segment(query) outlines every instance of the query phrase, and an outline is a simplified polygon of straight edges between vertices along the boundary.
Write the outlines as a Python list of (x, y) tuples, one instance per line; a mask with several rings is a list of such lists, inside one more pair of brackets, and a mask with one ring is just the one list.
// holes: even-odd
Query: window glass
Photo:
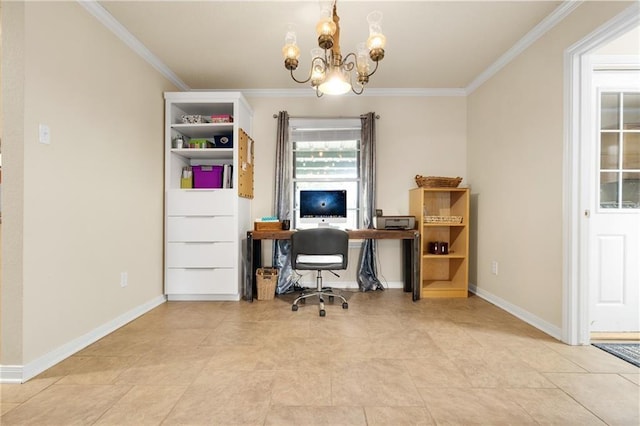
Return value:
[(619, 150), (618, 133), (601, 133), (601, 169), (618, 169)]
[(625, 133), (624, 138), (623, 168), (627, 170), (632, 169), (636, 169), (640, 170), (640, 133)]
[(600, 174), (600, 204), (601, 208), (619, 208), (618, 199), (618, 172), (604, 172)]
[(623, 119), (623, 129), (628, 130), (640, 130), (640, 93), (624, 93), (623, 112), (624, 110)]
[(293, 224), (294, 228), (314, 227), (310, 224), (300, 224), (299, 201), (300, 190), (313, 189), (347, 189), (347, 222), (335, 225), (345, 229), (356, 229), (360, 227), (360, 201), (359, 196), (360, 174), (360, 145), (361, 125), (359, 119), (290, 119), (290, 140), (292, 144), (292, 197), (294, 217)]
[(640, 170), (640, 93), (624, 92), (603, 92), (600, 96), (600, 144), (599, 148), (600, 156), (599, 189), (600, 199), (599, 204), (600, 208), (609, 210), (618, 209), (640, 209), (640, 190), (639, 186)]
[(622, 200), (621, 207), (624, 209), (636, 209), (640, 208), (640, 172), (628, 172), (622, 174)]
[(602, 93), (601, 98), (601, 129), (608, 130), (619, 129), (619, 93)]

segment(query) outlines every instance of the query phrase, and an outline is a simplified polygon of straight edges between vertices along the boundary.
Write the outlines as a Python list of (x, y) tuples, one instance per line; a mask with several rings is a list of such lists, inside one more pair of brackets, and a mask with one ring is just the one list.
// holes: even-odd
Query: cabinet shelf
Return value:
[(170, 150), (172, 153), (180, 156), (186, 159), (233, 159), (233, 148), (204, 148), (200, 149), (192, 148), (175, 148)]
[(233, 133), (234, 123), (201, 123), (197, 124), (174, 124), (170, 127), (181, 134), (190, 138), (204, 138)]
[(463, 227), (467, 225), (464, 223), (423, 223), (424, 228), (425, 227)]
[(422, 255), (423, 259), (429, 259), (433, 260), (440, 259), (465, 259), (467, 255), (463, 254), (457, 254), (451, 253), (449, 254), (444, 255), (436, 254), (426, 254)]

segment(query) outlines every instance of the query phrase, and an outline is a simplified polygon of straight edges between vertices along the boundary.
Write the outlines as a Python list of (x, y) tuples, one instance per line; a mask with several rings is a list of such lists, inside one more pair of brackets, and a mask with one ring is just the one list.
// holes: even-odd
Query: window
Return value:
[(361, 221), (359, 188), (360, 184), (360, 149), (361, 127), (360, 119), (309, 119), (291, 118), (290, 123), (290, 142), (292, 146), (292, 180), (293, 226), (299, 228), (312, 226), (307, 224), (300, 224), (299, 196), (300, 190), (315, 189), (347, 189), (347, 222), (335, 225), (345, 229), (359, 229)]
[(603, 92), (600, 96), (600, 165), (599, 169), (600, 209), (640, 209), (640, 93), (622, 92)]

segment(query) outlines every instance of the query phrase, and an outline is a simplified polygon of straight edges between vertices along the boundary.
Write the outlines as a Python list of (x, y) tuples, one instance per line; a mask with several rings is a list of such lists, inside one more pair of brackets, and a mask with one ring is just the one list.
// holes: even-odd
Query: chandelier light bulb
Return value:
[(384, 49), (386, 42), (386, 37), (382, 34), (381, 24), (383, 16), (382, 12), (378, 11), (374, 11), (368, 14), (367, 19), (369, 26), (369, 37), (367, 41), (367, 46), (370, 51), (370, 56), (372, 60), (377, 61), (383, 59), (384, 55)]
[(342, 70), (338, 68), (334, 68), (329, 74), (326, 79), (318, 88), (322, 93), (329, 95), (341, 95), (346, 93), (351, 90), (351, 85), (348, 81)]
[(285, 43), (282, 49), (282, 53), (285, 63), (285, 68), (292, 71), (296, 69), (298, 65), (298, 60), (300, 55), (300, 51), (297, 45), (297, 38), (295, 30), (295, 26), (293, 24), (289, 24), (285, 37)]
[(336, 32), (337, 28), (336, 24), (333, 20), (333, 2), (329, 1), (320, 1), (321, 11), (321, 15), (316, 27), (316, 31), (318, 38), (318, 45), (324, 49), (331, 49), (333, 45), (333, 37)]
[(336, 26), (331, 18), (321, 18), (321, 19), (316, 26), (316, 32), (318, 36), (333, 36), (336, 31)]
[(311, 84), (313, 88), (317, 86), (324, 81), (325, 77), (325, 70), (326, 66), (323, 58), (324, 54), (323, 49), (319, 48), (315, 48), (311, 50), (311, 59), (312, 63), (311, 78)]
[(297, 45), (293, 44), (287, 44), (283, 47), (282, 51), (284, 59), (298, 59), (300, 55), (300, 51)]
[(359, 75), (365, 75), (369, 73), (370, 66), (369, 59), (369, 50), (366, 46), (364, 42), (358, 44), (356, 48), (357, 56), (357, 71)]

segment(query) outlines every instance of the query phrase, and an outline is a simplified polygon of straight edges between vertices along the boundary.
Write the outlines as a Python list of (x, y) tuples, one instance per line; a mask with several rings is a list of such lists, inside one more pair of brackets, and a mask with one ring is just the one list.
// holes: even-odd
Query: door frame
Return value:
[(640, 4), (634, 3), (621, 13), (567, 49), (564, 55), (564, 124), (563, 165), (563, 301), (562, 324), (562, 341), (571, 345), (585, 345), (590, 343), (588, 278), (587, 261), (588, 221), (584, 214), (586, 203), (589, 199), (588, 184), (585, 170), (581, 166), (587, 153), (581, 146), (581, 141), (589, 131), (589, 105), (584, 103), (590, 99), (591, 79), (593, 64), (590, 56), (593, 51), (640, 25)]

